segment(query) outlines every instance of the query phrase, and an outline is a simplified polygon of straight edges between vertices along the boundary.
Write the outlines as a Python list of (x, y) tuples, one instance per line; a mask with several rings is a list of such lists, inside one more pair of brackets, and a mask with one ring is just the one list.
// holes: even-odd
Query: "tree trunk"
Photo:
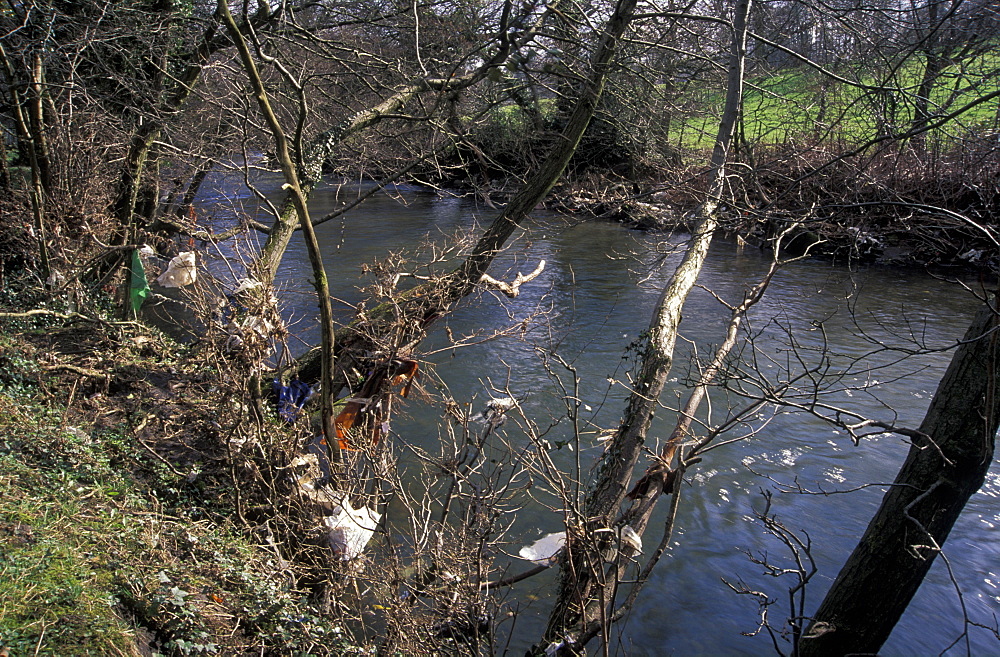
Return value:
[(334, 368), (334, 332), (328, 280), (323, 262), (322, 255), (308, 211), (307, 198), (300, 184), (296, 165), (291, 156), (287, 137), (273, 109), (251, 53), (231, 13), (226, 0), (218, 0), (218, 13), (222, 18), (237, 48), (245, 71), (253, 87), (256, 98), (274, 139), (278, 158), (296, 214), (296, 223), (302, 226), (313, 274), (320, 314), (322, 346), (321, 387), (321, 414), (323, 431), (332, 461), (339, 461), (339, 452), (334, 449), (336, 435), (334, 425), (332, 380)]
[(993, 458), (995, 437), (1000, 423), (1000, 364), (997, 344), (1000, 327), (995, 301), (980, 308), (941, 381), (919, 430), (925, 437), (914, 442), (900, 471), (857, 547), (853, 551), (816, 613), (801, 643), (799, 657), (838, 656), (849, 654), (875, 654), (885, 642), (920, 585), (970, 497), (981, 487)]
[(0, 192), (10, 195), (13, 191), (9, 164), (8, 161), (8, 153), (6, 145), (6, 135), (0, 135)]
[(279, 215), (275, 218), (256, 264), (258, 277), (266, 283), (273, 282), (281, 262), (294, 233), (300, 227), (295, 197), (300, 193), (306, 200), (317, 183), (321, 181), (323, 167), (335, 149), (345, 138), (377, 123), (385, 116), (396, 113), (408, 102), (420, 93), (448, 85), (446, 80), (429, 80), (408, 86), (377, 106), (352, 116), (316, 137), (309, 145), (300, 159), (297, 173), (300, 182), (298, 193), (287, 190), (280, 207)]
[(939, 50), (939, 37), (938, 32), (940, 28), (938, 21), (939, 0), (932, 0), (927, 7), (928, 14), (927, 19), (925, 42), (921, 48), (925, 58), (923, 74), (914, 101), (914, 112), (910, 130), (915, 133), (910, 143), (919, 151), (923, 151), (926, 137), (923, 130), (931, 118), (931, 94), (936, 83), (946, 64), (946, 58)]
[(31, 69), (29, 74), (28, 111), (30, 129), (33, 136), (33, 156), (37, 162), (38, 182), (46, 196), (50, 195), (52, 191), (52, 178), (49, 147), (43, 109), (43, 99), (46, 94), (44, 76), (44, 69), (41, 54), (37, 52), (32, 55)]
[[(513, 51), (531, 41), (541, 22), (525, 30), (516, 40), (508, 33), (501, 34), (499, 47), (492, 57), (470, 74), (448, 78), (420, 78), (404, 86), (379, 104), (356, 113), (316, 136), (303, 151), (298, 161), (301, 193), (308, 199), (312, 189), (322, 180), (323, 168), (332, 155), (346, 138), (381, 122), (385, 117), (396, 114), (409, 102), (421, 95), (430, 92), (453, 92), (470, 87), (485, 78), (491, 70), (505, 64)], [(298, 227), (297, 217), (290, 191), (284, 197), (279, 212), (271, 227), (257, 263), (257, 274), (263, 282), (272, 282), (293, 234)], [(560, 0), (555, 0), (549, 4), (549, 10), (553, 11), (560, 6)]]
[[(206, 28), (200, 46), (188, 53), (186, 61), (176, 62), (185, 66), (183, 70), (176, 78), (169, 78), (176, 86), (163, 100), (159, 109), (159, 115), (143, 122), (137, 126), (132, 136), (116, 188), (116, 195), (111, 210), (122, 229), (119, 241), (126, 244), (137, 228), (136, 212), (140, 196), (144, 172), (149, 165), (153, 146), (170, 120), (180, 112), (193, 92), (211, 55), (218, 47), (214, 40), (217, 26), (213, 23)], [(152, 216), (145, 216), (148, 221)]]
[[(48, 177), (49, 168), (46, 159), (44, 165), (39, 153), (44, 140), (32, 128), (33, 123), (30, 118), (30, 110), (27, 116), (23, 109), (20, 94), (15, 87), (17, 77), (13, 64), (2, 44), (0, 44), (0, 58), (8, 81), (10, 100), (18, 137), (21, 146), (28, 156), (31, 173), (31, 200), (34, 231), (38, 245), (39, 265), (39, 274), (47, 286), (50, 273), (50, 268), (47, 244), (45, 217), (46, 187), (45, 181)], [(25, 89), (33, 89), (40, 93), (40, 85), (36, 90), (32, 84), (25, 84)], [(34, 108), (34, 102), (28, 104)], [(42, 107), (39, 100), (38, 108)], [(34, 70), (32, 75), (38, 72)]]
[[(402, 330), (397, 335), (397, 342), (407, 343), (419, 340), (431, 322), (472, 291), (511, 235), (556, 183), (573, 155), (596, 109), (619, 40), (631, 21), (637, 0), (621, 0), (607, 24), (591, 61), (591, 75), (581, 87), (577, 103), (554, 147), (540, 166), (525, 178), (529, 181), (518, 191), (481, 237), (461, 265), (447, 275), (401, 293), (393, 304), (384, 304), (337, 333), (338, 356), (345, 350), (364, 351), (372, 346), (372, 342), (387, 334), (394, 328)], [(319, 352), (314, 349), (300, 358), (296, 368), (301, 378), (314, 381), (319, 371)]]
[(576, 535), (567, 530), (567, 553), (562, 562), (559, 594), (538, 652), (577, 633), (589, 633), (587, 626), (610, 617), (604, 605), (610, 602), (615, 582), (605, 576), (604, 565), (614, 544), (615, 532), (608, 532), (624, 500), (655, 412), (659, 407), (659, 398), (672, 366), (673, 353), (684, 304), (700, 273), (717, 226), (716, 211), (725, 188), (726, 164), (741, 103), (745, 65), (747, 22), (752, 0), (737, 0), (734, 10), (726, 101), (711, 160), (711, 176), (707, 198), (698, 210), (699, 223), (689, 242), (682, 260), (661, 296), (651, 322), (639, 372), (620, 426), (602, 459), (596, 480), (585, 500), (583, 516), (570, 520), (583, 533)]

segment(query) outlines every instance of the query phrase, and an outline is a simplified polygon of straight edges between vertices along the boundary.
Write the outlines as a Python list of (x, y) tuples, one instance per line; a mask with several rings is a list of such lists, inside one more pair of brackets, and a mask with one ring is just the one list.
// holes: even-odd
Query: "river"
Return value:
[[(726, 437), (747, 436), (710, 452), (689, 473), (672, 545), (617, 635), (615, 650), (630, 655), (774, 655), (766, 631), (750, 638), (759, 620), (756, 599), (735, 594), (723, 581), (740, 582), (777, 600), (769, 616), (778, 625), (788, 612), (786, 602), (790, 578), (772, 578), (748, 559), (747, 553), (787, 566), (789, 553), (752, 518), (753, 510), (763, 508), (762, 489), (774, 492), (771, 511), (803, 539), (808, 535), (819, 572), (808, 587), (807, 613), (815, 608), (877, 507), (884, 488), (872, 485), (850, 493), (834, 493), (893, 479), (908, 447), (898, 436), (871, 437), (856, 445), (841, 431), (805, 414), (780, 410), (749, 433), (744, 426)], [(614, 427), (624, 407), (628, 347), (647, 325), (660, 290), (678, 259), (670, 250), (686, 237), (657, 235), (538, 211), (490, 273), (508, 280), (546, 259), (546, 270), (514, 299), (485, 294), (469, 300), (443, 321), (424, 344), (430, 361), (457, 401), (478, 410), (485, 399), (509, 392), (521, 401), (526, 416), (544, 427), (566, 414), (558, 391), (540, 363), (539, 353), (554, 351), (576, 368), (581, 381), (582, 421), (586, 430)], [(950, 345), (964, 333), (976, 302), (955, 284), (917, 272), (882, 268), (851, 269), (816, 260), (802, 260), (782, 269), (747, 323), (756, 338), (762, 372), (779, 377), (783, 364), (815, 360), (826, 339), (834, 370), (871, 351), (843, 380), (855, 390), (829, 391), (830, 399), (877, 418), (917, 427), (951, 354), (933, 353), (898, 362), (899, 352), (878, 351), (873, 340), (902, 347)], [(962, 603), (972, 621), (992, 625), (1000, 599), (997, 527), (1000, 522), (1000, 472), (994, 467), (984, 488), (975, 495), (945, 546), (955, 583), (940, 557), (881, 655), (938, 655), (963, 634)], [(373, 197), (343, 217), (317, 227), (334, 296), (350, 304), (360, 300), (361, 266), (392, 251), (415, 251), (425, 238), (445, 243), (457, 233), (487, 222), (495, 211), (442, 194), (406, 187)], [(707, 290), (695, 289), (687, 302), (667, 406), (677, 406), (694, 348), (703, 356), (722, 338), (728, 312)], [(727, 301), (736, 303), (767, 267), (767, 254), (717, 239), (700, 278), (701, 285)], [(316, 311), (305, 248), (295, 239), (277, 279), (284, 312), (304, 344), (316, 342)], [(522, 583), (509, 603), (518, 613), (509, 654), (519, 654), (541, 631), (554, 572)], [(438, 434), (440, 411), (413, 399), (393, 425), (394, 440), (428, 448)], [(559, 527), (560, 516), (538, 504), (519, 509), (505, 538), (510, 552)], [(323, 187), (313, 194), (311, 209), (315, 218), (350, 200), (363, 186)], [(489, 335), (528, 319), (527, 330), (464, 348), (451, 348), (444, 327), (455, 336)], [(221, 203), (255, 205), (244, 191), (234, 191), (217, 180), (220, 191), (205, 194), (201, 205), (217, 212)], [(1000, 654), (1000, 643), (988, 632), (972, 627), (969, 636), (972, 654)], [(584, 432), (579, 453), (585, 472), (602, 452), (594, 434)], [(661, 411), (650, 436), (662, 439), (672, 427), (675, 414)], [(553, 447), (554, 462), (570, 468), (578, 453)], [(727, 399), (714, 395), (712, 420), (725, 417)], [(647, 550), (660, 539), (656, 520), (646, 535)], [(547, 437), (554, 445), (568, 436), (562, 423)], [(504, 427), (510, 440), (519, 440), (516, 422)], [(512, 573), (531, 566), (514, 558)], [(793, 486), (827, 494), (789, 493)], [(964, 638), (948, 655), (965, 651)], [(338, 316), (348, 317), (349, 307), (341, 303)]]

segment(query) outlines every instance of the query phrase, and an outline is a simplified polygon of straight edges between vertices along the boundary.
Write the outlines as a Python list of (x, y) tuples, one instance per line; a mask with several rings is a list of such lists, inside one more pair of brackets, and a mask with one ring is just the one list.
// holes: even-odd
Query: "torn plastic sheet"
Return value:
[(318, 505), (327, 511), (332, 511), (340, 506), (340, 493), (327, 486), (329, 479), (329, 463), (325, 455), (318, 451), (316, 443), (322, 437), (317, 437), (308, 447), (309, 451), (296, 457), (289, 465), (299, 494)]
[(273, 382), (273, 388), (276, 399), (278, 416), (282, 419), (290, 423), (294, 422), (306, 402), (311, 398), (313, 391), (309, 385), (297, 379), (293, 379), (287, 386), (282, 384), (276, 378)]
[(547, 657), (552, 657), (558, 653), (558, 651), (564, 648), (576, 643), (575, 639), (567, 634), (562, 641), (552, 643), (546, 647), (545, 652)]
[(191, 251), (181, 253), (170, 260), (166, 269), (157, 279), (157, 283), (162, 286), (168, 288), (178, 288), (193, 284), (196, 280), (197, 273), (195, 252)]
[(362, 553), (374, 534), (382, 515), (373, 509), (364, 506), (354, 509), (348, 500), (342, 498), (339, 505), (334, 510), (333, 514), (323, 519), (323, 523), (329, 530), (328, 538), (330, 547), (343, 560), (352, 560), (358, 558)]
[(46, 280), (46, 285), (50, 288), (57, 287), (65, 283), (65, 276), (61, 273), (57, 271), (52, 271)]
[(237, 321), (230, 321), (226, 328), (228, 336), (226, 343), (226, 349), (231, 351), (243, 346), (247, 338), (258, 339), (267, 339), (275, 327), (271, 322), (262, 317), (254, 315), (248, 315)]
[(642, 543), (640, 535), (629, 525), (625, 525), (621, 527), (620, 534), (621, 543), (629, 546), (638, 553), (642, 553)]
[(559, 532), (546, 535), (536, 541), (532, 544), (521, 548), (518, 555), (523, 559), (531, 561), (538, 565), (551, 566), (556, 560), (566, 541), (566, 537), (564, 532)]
[(240, 280), (232, 292), (234, 296), (260, 288), (264, 285), (261, 282), (251, 278), (245, 278)]
[(328, 544), (336, 556), (345, 561), (359, 558), (372, 537), (383, 515), (365, 505), (354, 509), (344, 492), (332, 489), (327, 483), (329, 476), (328, 462), (313, 450), (318, 446), (315, 441), (309, 447), (309, 451), (296, 457), (289, 465), (299, 494), (319, 506), (326, 515), (322, 520), (322, 526), (326, 530)]
[(141, 258), (140, 250), (132, 250), (130, 266), (130, 285), (129, 290), (131, 306), (134, 313), (138, 313), (144, 301), (150, 296), (151, 292), (146, 276), (144, 265)]
[(495, 429), (502, 425), (506, 419), (506, 413), (517, 406), (517, 401), (511, 397), (506, 397), (502, 398), (491, 398), (486, 401), (485, 407), (476, 418), (480, 421), (490, 425)]

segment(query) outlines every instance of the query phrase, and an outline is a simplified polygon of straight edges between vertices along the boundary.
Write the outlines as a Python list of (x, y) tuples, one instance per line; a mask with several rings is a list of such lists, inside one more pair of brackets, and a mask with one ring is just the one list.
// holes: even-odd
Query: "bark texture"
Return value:
[(857, 547), (853, 551), (815, 615), (800, 648), (799, 657), (810, 657), (877, 653), (912, 599), (970, 497), (981, 487), (993, 458), (995, 437), (1000, 421), (998, 342), (1000, 323), (994, 302), (981, 307), (941, 381), (919, 430), (924, 438), (915, 440), (899, 473)]
[(747, 22), (752, 0), (739, 0), (735, 3), (726, 101), (712, 157), (709, 194), (699, 210), (698, 224), (688, 244), (683, 258), (661, 296), (651, 321), (639, 371), (620, 426), (602, 459), (596, 479), (584, 502), (583, 517), (570, 517), (567, 533), (567, 550), (562, 562), (559, 594), (549, 620), (542, 645), (536, 647), (537, 654), (571, 636), (583, 643), (594, 634), (596, 624), (606, 633), (610, 620), (615, 617), (614, 594), (619, 582), (616, 567), (605, 570), (605, 563), (612, 561), (616, 543), (615, 521), (633, 476), (655, 413), (660, 404), (659, 398), (671, 369), (675, 344), (686, 298), (698, 279), (717, 226), (716, 211), (725, 189), (726, 165), (741, 104), (745, 66)]

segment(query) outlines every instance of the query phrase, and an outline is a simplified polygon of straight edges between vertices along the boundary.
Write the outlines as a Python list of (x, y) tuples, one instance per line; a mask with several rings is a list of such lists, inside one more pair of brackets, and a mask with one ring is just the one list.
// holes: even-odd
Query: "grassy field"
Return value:
[[(829, 140), (846, 144), (857, 144), (888, 132), (904, 132), (913, 122), (915, 94), (919, 85), (922, 66), (913, 62), (882, 75), (854, 75), (859, 84), (886, 90), (864, 89), (825, 77), (813, 69), (804, 67), (748, 78), (744, 102), (744, 137), (751, 142), (773, 145), (794, 142)], [(944, 115), (1000, 89), (1000, 54), (991, 52), (965, 62), (955, 64), (945, 69), (930, 98), (932, 113)], [(671, 143), (690, 149), (709, 148), (714, 138), (717, 124), (716, 112), (722, 105), (724, 91), (708, 91), (701, 93), (700, 108), (686, 113), (681, 119), (673, 121), (669, 137)], [(994, 99), (973, 107), (952, 122), (930, 134), (930, 140), (944, 143), (974, 132), (992, 132), (1000, 129), (1000, 101)], [(853, 79), (846, 72), (843, 77)]]
[[(768, 146), (803, 144), (825, 144), (839, 149), (851, 148), (888, 134), (902, 134), (912, 127), (916, 95), (924, 65), (912, 59), (895, 69), (878, 72), (839, 70), (835, 73), (852, 84), (834, 79), (806, 66), (748, 75), (744, 97), (741, 136), (746, 142)], [(637, 95), (628, 80), (618, 81), (626, 86), (619, 88), (612, 82), (605, 100), (605, 111), (613, 115), (625, 132), (649, 130), (658, 134), (658, 141), (681, 152), (698, 152), (712, 148), (724, 99), (723, 79), (676, 81), (668, 90), (662, 83)], [(975, 136), (1000, 131), (1000, 102), (997, 98), (975, 105), (977, 99), (1000, 90), (1000, 53), (994, 51), (954, 64), (943, 70), (930, 98), (930, 112), (941, 117), (972, 103), (973, 107), (926, 135), (927, 144), (945, 146)], [(518, 105), (506, 104), (488, 111), (481, 132), (483, 143), (523, 145), (532, 130), (531, 123)], [(548, 120), (556, 115), (556, 100), (547, 97), (539, 102), (539, 115)]]

